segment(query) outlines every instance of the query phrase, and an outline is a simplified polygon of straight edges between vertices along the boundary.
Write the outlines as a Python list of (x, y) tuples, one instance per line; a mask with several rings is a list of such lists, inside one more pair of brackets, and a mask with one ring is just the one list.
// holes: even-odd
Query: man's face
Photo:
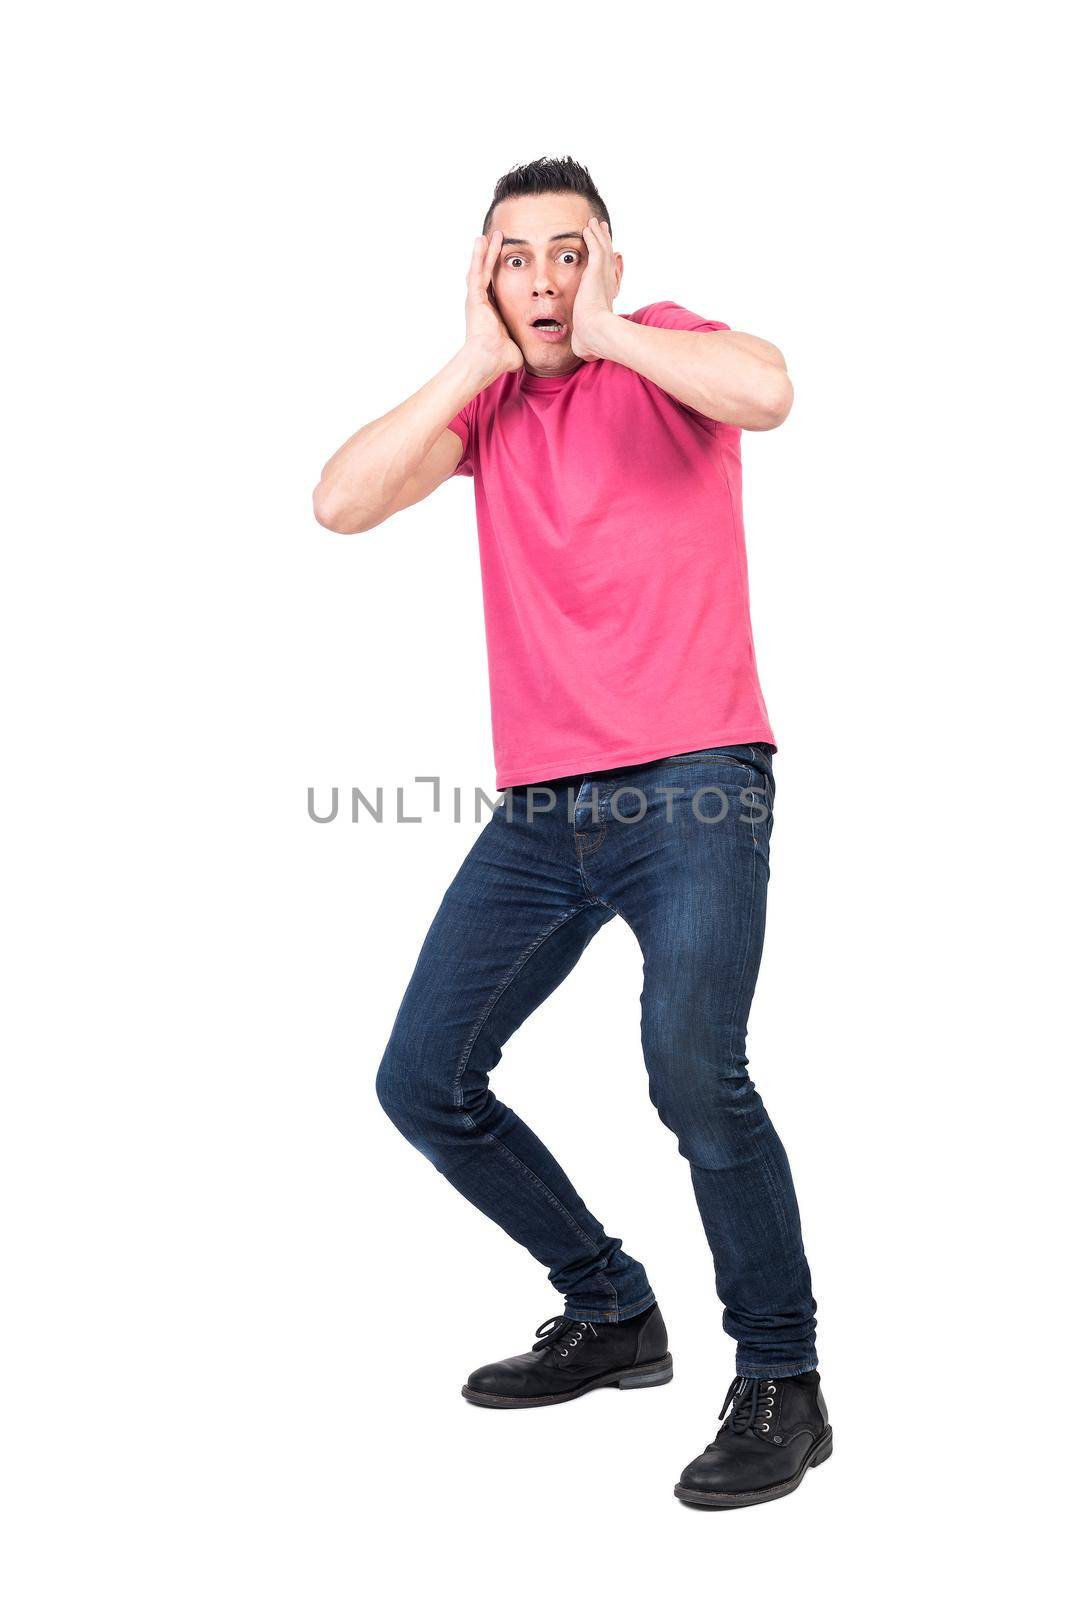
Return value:
[[(505, 238), (490, 281), (494, 300), (510, 335), (523, 353), (528, 372), (549, 377), (569, 371), (582, 363), (571, 348), (572, 308), (587, 258), (587, 248), (581, 232), (593, 211), (589, 201), (575, 193), (517, 197), (498, 203), (487, 226), (487, 235), (499, 227)], [(534, 323), (543, 319), (554, 319), (562, 324), (562, 332), (541, 331)], [(621, 276), (622, 259), (615, 255), (617, 270)]]

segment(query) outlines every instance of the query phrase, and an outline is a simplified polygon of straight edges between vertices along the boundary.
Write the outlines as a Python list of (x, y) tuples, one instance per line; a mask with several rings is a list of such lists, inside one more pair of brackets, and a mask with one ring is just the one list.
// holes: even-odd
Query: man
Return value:
[(532, 1350), (474, 1371), (461, 1391), (472, 1403), (499, 1408), (562, 1403), (602, 1386), (657, 1386), (673, 1376), (665, 1324), (645, 1271), (601, 1225), (544, 1145), (490, 1090), (488, 1077), (512, 1031), (563, 981), (598, 928), (618, 913), (633, 928), (644, 954), (641, 1036), (653, 1103), (687, 1159), (738, 1364), (715, 1439), (683, 1472), (674, 1492), (692, 1504), (735, 1507), (790, 1493), (832, 1450), (814, 1343), (815, 1308), (787, 1157), (746, 1071), (746, 1027), (763, 941), (776, 750), (757, 676), (751, 633), (740, 497), (740, 431), (776, 428), (790, 411), (793, 389), (777, 347), (663, 300), (626, 315), (613, 310), (623, 271), (604, 204), (587, 170), (569, 158), (521, 165), (500, 179), (469, 264), (464, 347), (412, 397), (356, 434), (328, 461), (313, 500), (318, 522), (342, 534), (372, 529), (458, 473), (475, 479), (498, 788), (507, 791), (451, 883), (421, 949), (377, 1076), (378, 1097), (395, 1124), (456, 1188), (545, 1265), (565, 1311), (539, 1327)]

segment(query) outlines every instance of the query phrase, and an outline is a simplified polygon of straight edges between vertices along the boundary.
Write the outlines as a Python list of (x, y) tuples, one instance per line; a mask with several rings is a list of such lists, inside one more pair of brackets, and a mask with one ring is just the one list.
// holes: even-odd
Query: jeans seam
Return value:
[[(618, 1307), (618, 1296), (615, 1317), (616, 1321), (623, 1321), (630, 1317), (637, 1315), (657, 1303), (656, 1293), (650, 1288), (648, 1296), (644, 1296), (630, 1305), (623, 1307)], [(599, 1316), (587, 1311), (583, 1313), (580, 1319), (589, 1321), (611, 1323), (612, 1319)], [(582, 1310), (581, 1306), (575, 1306), (571, 1304), (571, 1297), (567, 1298), (568, 1315), (576, 1315)]]
[(800, 1368), (793, 1367), (789, 1372), (770, 1372), (765, 1368), (757, 1370), (748, 1370), (739, 1365), (737, 1367), (737, 1375), (745, 1377), (758, 1378), (782, 1379), (799, 1376), (811, 1371), (817, 1370), (818, 1362), (814, 1360), (811, 1365)]
[[(713, 764), (717, 760), (725, 764), (732, 764), (747, 770), (756, 763), (746, 762), (737, 757), (726, 754), (707, 754), (703, 752), (696, 752), (691, 755), (683, 755), (664, 758), (662, 764), (677, 764), (684, 765)], [(709, 747), (710, 751), (715, 751), (719, 747)]]
[[(493, 1010), (528, 961), (553, 933), (583, 911), (585, 907), (581, 905), (572, 908), (555, 921), (522, 952), (486, 1004), (481, 1014), (477, 1019), (473, 1030), (462, 1051), (453, 1086), (457, 1105), (462, 1107), (462, 1094), (459, 1085), (478, 1037)], [(469, 1119), (475, 1128), (473, 1119)]]
[[(489, 1133), (480, 1136), (488, 1137), (517, 1169), (526, 1174), (548, 1199), (581, 1240), (593, 1250), (597, 1251), (596, 1242), (588, 1236), (560, 1200), (538, 1175), (524, 1162), (495, 1134)], [(616, 1318), (619, 1318), (618, 1291), (603, 1269), (596, 1276), (612, 1296)], [(602, 1268), (607, 1264), (602, 1256), (596, 1264)]]
[(633, 934), (639, 945), (639, 949), (642, 950), (641, 941), (633, 925), (622, 911), (602, 896), (594, 894), (590, 891), (591, 899), (596, 903), (601, 905), (619, 917)]
[[(585, 859), (587, 852), (578, 845), (576, 833), (573, 828), (572, 833), (580, 882), (588, 901), (597, 901), (597, 897), (593, 893), (585, 869)], [(592, 830), (592, 815), (591, 817), (591, 832)], [(602, 835), (605, 828), (602, 827)]]
[[(755, 883), (758, 855), (754, 825), (753, 849), (750, 857), (752, 866), (747, 926), (746, 943), (735, 991), (728, 1031), (728, 1038), (733, 1040), (737, 1011), (752, 942), (753, 916), (755, 897)], [(776, 1176), (762, 1141), (758, 1141), (759, 1154), (768, 1181), (769, 1191), (774, 1197), (776, 1216), (784, 1243), (789, 1243), (789, 1229)]]
[[(497, 1135), (484, 1132), (464, 1107), (461, 1081), (478, 1037), (497, 1004), (531, 957), (555, 932), (587, 908), (583, 905), (573, 908), (558, 919), (523, 952), (487, 1004), (463, 1050), (454, 1081), (454, 1101), (471, 1131), (494, 1142), (510, 1162), (530, 1177), (584, 1243), (599, 1255), (597, 1243), (585, 1231), (549, 1187)], [(597, 1275), (610, 1291), (618, 1314), (618, 1291), (603, 1271)]]

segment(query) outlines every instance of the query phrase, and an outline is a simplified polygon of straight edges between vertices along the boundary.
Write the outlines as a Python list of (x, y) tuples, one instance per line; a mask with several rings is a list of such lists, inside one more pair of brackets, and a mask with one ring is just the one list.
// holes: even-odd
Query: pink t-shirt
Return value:
[[(715, 745), (774, 740), (758, 679), (751, 629), (741, 501), (740, 429), (705, 417), (623, 364), (597, 359), (551, 379), (521, 372), (504, 374), (480, 393), (448, 424), (465, 446), (454, 473), (474, 477), (498, 789), (605, 769)], [(728, 328), (665, 300), (628, 314), (631, 321), (673, 329), (712, 331)]]

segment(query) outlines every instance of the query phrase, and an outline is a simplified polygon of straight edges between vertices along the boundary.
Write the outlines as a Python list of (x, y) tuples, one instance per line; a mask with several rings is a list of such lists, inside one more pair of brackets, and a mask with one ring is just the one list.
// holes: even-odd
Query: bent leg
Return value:
[(481, 833), (447, 891), (428, 932), (404, 996), (376, 1080), (380, 1102), (398, 1128), (460, 1192), (547, 1267), (550, 1282), (564, 1297), (568, 1316), (611, 1323), (637, 1314), (655, 1300), (642, 1265), (624, 1253), (620, 1239), (608, 1237), (547, 1148), (489, 1086), (489, 1075), (513, 1031), (560, 984), (611, 911), (586, 899), (564, 851), (555, 859), (548, 822), (510, 823), (498, 812)]

